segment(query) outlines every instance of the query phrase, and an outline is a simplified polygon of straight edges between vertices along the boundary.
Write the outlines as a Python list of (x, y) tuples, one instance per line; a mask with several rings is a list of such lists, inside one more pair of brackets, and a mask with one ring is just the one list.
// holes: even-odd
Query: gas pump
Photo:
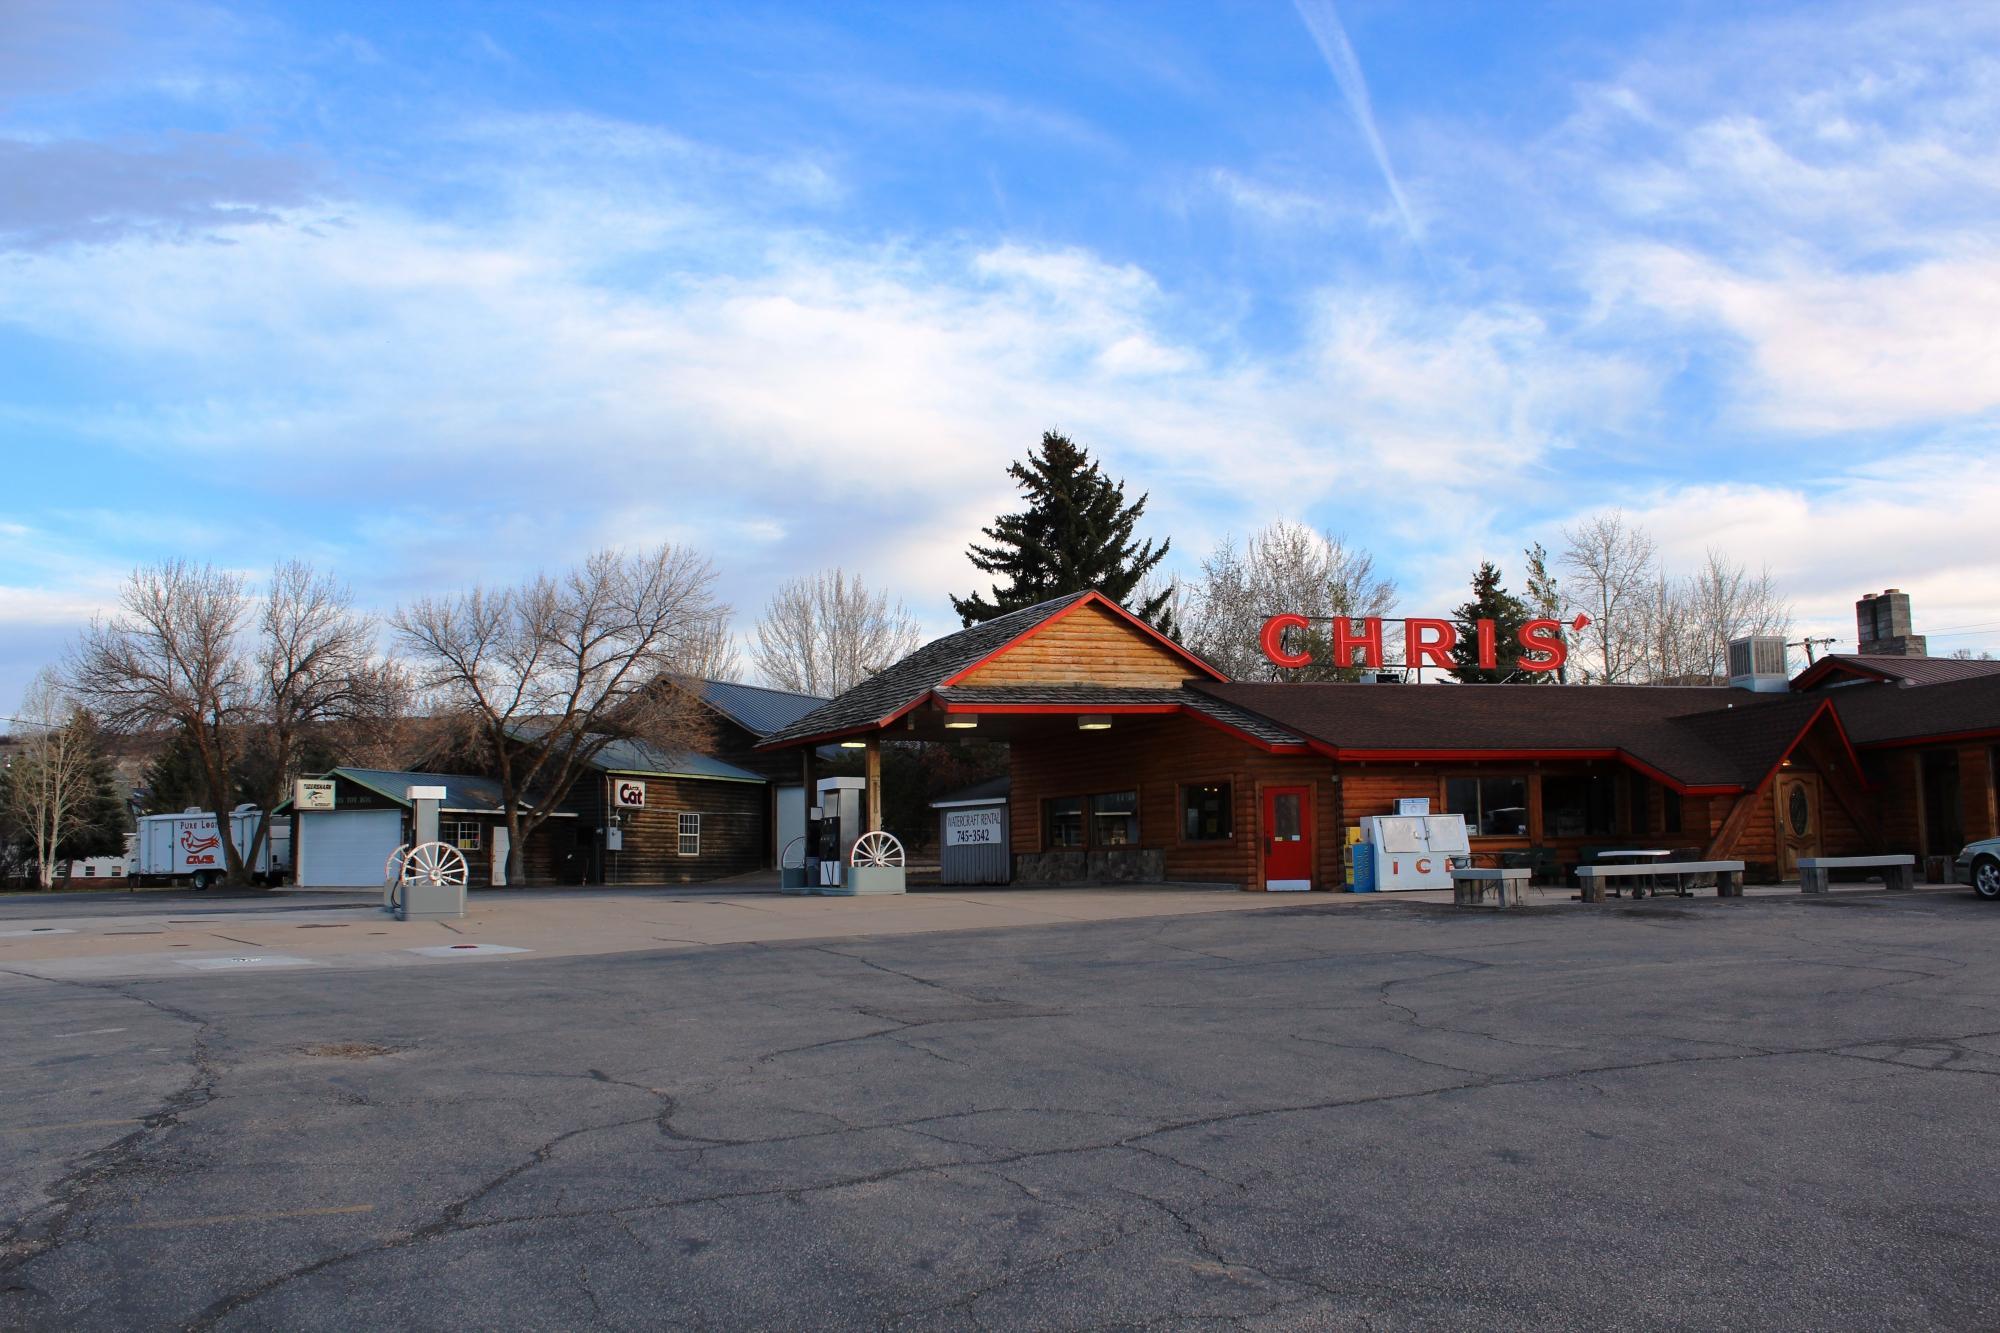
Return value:
[(862, 803), (866, 783), (862, 778), (834, 777), (818, 781), (818, 806), (820, 817), (809, 833), (809, 847), (816, 852), (818, 860), (816, 876), (809, 863), (809, 881), (822, 888), (840, 888), (846, 884), (848, 859), (856, 840), (866, 831)]

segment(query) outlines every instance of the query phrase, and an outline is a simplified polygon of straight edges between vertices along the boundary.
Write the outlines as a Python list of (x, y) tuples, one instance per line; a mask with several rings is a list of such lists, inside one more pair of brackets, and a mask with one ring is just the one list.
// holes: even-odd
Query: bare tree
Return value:
[(65, 842), (86, 827), (96, 787), (96, 749), (90, 719), (62, 689), (53, 673), (45, 671), (32, 682), (16, 721), (23, 729), (16, 737), (18, 745), (8, 764), (5, 784), (6, 814), (26, 835), (33, 849), (37, 882), (43, 889), (53, 887), (59, 854)]
[(635, 557), (615, 550), (598, 552), (559, 578), (541, 576), (521, 586), (419, 600), (399, 611), (392, 624), (414, 663), (418, 684), (438, 710), (456, 716), (489, 757), (500, 782), (509, 841), (508, 882), (521, 882), (525, 843), (562, 802), (602, 749), (620, 735), (639, 738), (669, 750), (697, 748), (707, 740), (702, 709), (677, 669), (729, 614), (713, 597), (714, 570), (691, 549), (667, 544)]
[(1279, 669), (1263, 657), (1257, 644), (1264, 619), (1277, 612), (1294, 612), (1316, 620), (1386, 615), (1397, 594), (1394, 582), (1375, 573), (1372, 556), (1334, 536), (1293, 521), (1279, 520), (1252, 534), (1240, 548), (1232, 537), (1223, 539), (1205, 560), (1189, 594), (1183, 640), (1192, 651), (1234, 678), (1246, 680), (1332, 678), (1344, 669), (1328, 660), (1316, 660), (1313, 668)]
[(255, 865), (272, 810), (285, 799), (291, 781), (299, 775), (300, 744), (309, 731), (342, 728), (365, 735), (398, 720), (407, 710), (410, 688), (404, 669), (377, 656), (375, 620), (354, 611), (348, 589), (307, 563), (294, 561), (276, 566), (257, 621), (257, 641), (251, 666), (255, 684), (245, 739), (263, 814), (244, 854), (246, 863)]
[[(315, 728), (379, 726), (402, 713), (409, 689), (399, 668), (376, 658), (374, 621), (353, 611), (347, 590), (306, 563), (279, 564), (260, 602), (239, 575), (173, 561), (135, 571), (123, 592), (120, 614), (87, 630), (68, 669), (72, 688), (114, 731), (131, 732), (164, 727), (180, 732), (197, 761), (224, 850), (226, 881), (243, 884), (266, 836), (269, 817), (297, 773), (301, 739)], [(245, 774), (263, 813), (246, 846), (237, 846), (228, 815), (233, 781)]]
[(227, 883), (245, 883), (245, 857), (229, 831), (229, 775), (241, 724), (247, 719), (255, 697), (253, 674), (238, 645), (253, 608), (240, 575), (175, 559), (134, 571), (120, 594), (120, 612), (108, 619), (93, 619), (66, 668), (70, 690), (112, 730), (130, 732), (154, 728), (175, 728), (186, 738), (200, 767), (221, 836)]
[(1753, 577), (1741, 563), (1712, 548), (1706, 552), (1703, 566), (1688, 580), (1687, 595), (1700, 637), (1698, 670), (1719, 684), (1728, 678), (1727, 646), (1731, 640), (1750, 635), (1789, 636), (1792, 617), (1791, 606), (1778, 590), (1767, 566)]
[(1655, 569), (1646, 594), (1635, 610), (1638, 625), (1637, 658), (1632, 679), (1657, 684), (1686, 684), (1711, 683), (1705, 657), (1706, 635), (1696, 606), (1692, 582), (1670, 578), (1663, 570)]
[(1644, 603), (1653, 588), (1655, 546), (1643, 528), (1628, 524), (1621, 511), (1613, 510), (1594, 517), (1563, 533), (1566, 545), (1562, 563), (1570, 582), (1570, 593), (1592, 622), (1581, 635), (1589, 661), (1583, 674), (1599, 683), (1632, 682), (1644, 667)]
[(742, 675), (741, 656), (727, 616), (719, 616), (704, 631), (693, 638), (676, 665), (680, 673), (690, 679), (732, 681), (740, 680)]
[(763, 679), (775, 688), (824, 697), (836, 696), (914, 651), (922, 642), (921, 629), (900, 600), (892, 605), (885, 591), (870, 592), (859, 577), (835, 569), (789, 580), (774, 593), (756, 630), (752, 657)]

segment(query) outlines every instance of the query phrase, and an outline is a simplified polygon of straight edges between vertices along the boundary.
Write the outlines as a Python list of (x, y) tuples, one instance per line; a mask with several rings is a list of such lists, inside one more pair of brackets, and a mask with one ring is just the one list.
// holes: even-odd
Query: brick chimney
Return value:
[(1855, 603), (1859, 654), (1904, 657), (1927, 657), (1926, 637), (1913, 634), (1909, 595), (1895, 588), (1887, 588), (1882, 593), (1865, 595)]

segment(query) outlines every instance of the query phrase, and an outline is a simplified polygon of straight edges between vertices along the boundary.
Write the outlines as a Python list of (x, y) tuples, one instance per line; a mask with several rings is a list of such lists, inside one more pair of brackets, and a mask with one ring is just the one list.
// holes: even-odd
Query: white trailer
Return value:
[[(222, 879), (228, 862), (220, 840), (217, 818), (211, 813), (192, 808), (179, 813), (142, 816), (138, 819), (135, 875), (143, 882), (188, 880), (197, 889), (205, 889)], [(253, 881), (267, 885), (279, 883), (290, 866), (291, 822), (287, 819), (273, 820), (254, 864), (249, 867)], [(253, 805), (242, 805), (230, 813), (231, 837), (240, 854), (247, 850), (262, 813)]]

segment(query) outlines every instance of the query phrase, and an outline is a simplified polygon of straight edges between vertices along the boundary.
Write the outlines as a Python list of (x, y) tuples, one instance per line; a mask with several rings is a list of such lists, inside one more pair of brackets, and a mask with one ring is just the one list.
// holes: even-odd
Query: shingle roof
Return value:
[(407, 789), (411, 786), (444, 786), (447, 793), (439, 809), (452, 813), (503, 814), (504, 810), (501, 784), (497, 779), (483, 776), (339, 767), (327, 774), (346, 779), (400, 805), (408, 806)]
[(1911, 657), (1880, 655), (1834, 654), (1824, 658), (1801, 675), (1802, 679), (1810, 675), (1815, 681), (1830, 673), (1824, 664), (1831, 663), (1854, 670), (1885, 677), (1901, 685), (1920, 687), (2000, 675), (2000, 660)]
[(1721, 687), (1461, 685), (1432, 687), (1335, 683), (1214, 684), (1197, 681), (1189, 691), (1208, 695), (1341, 751), (1442, 752), (1621, 752), (1687, 786), (1739, 787), (1754, 784), (1774, 765), (1825, 700), (1809, 695), (1757, 695)]
[(698, 691), (705, 702), (729, 719), (760, 738), (768, 736), (805, 716), (828, 701), (820, 697), (729, 681), (703, 680), (698, 683)]
[(667, 751), (642, 740), (619, 738), (610, 741), (592, 759), (593, 766), (601, 771), (646, 776), (677, 777), (762, 783), (768, 781), (763, 777), (710, 756), (687, 751)]
[(1912, 688), (1885, 684), (1855, 685), (1827, 691), (1818, 697), (1831, 699), (1853, 743), (1863, 745), (2000, 730), (2000, 673)]
[(1081, 592), (1036, 604), (931, 641), (892, 666), (866, 680), (765, 738), (766, 745), (863, 729), (884, 722), (915, 703), (939, 685), (1071, 605), (1093, 594)]

